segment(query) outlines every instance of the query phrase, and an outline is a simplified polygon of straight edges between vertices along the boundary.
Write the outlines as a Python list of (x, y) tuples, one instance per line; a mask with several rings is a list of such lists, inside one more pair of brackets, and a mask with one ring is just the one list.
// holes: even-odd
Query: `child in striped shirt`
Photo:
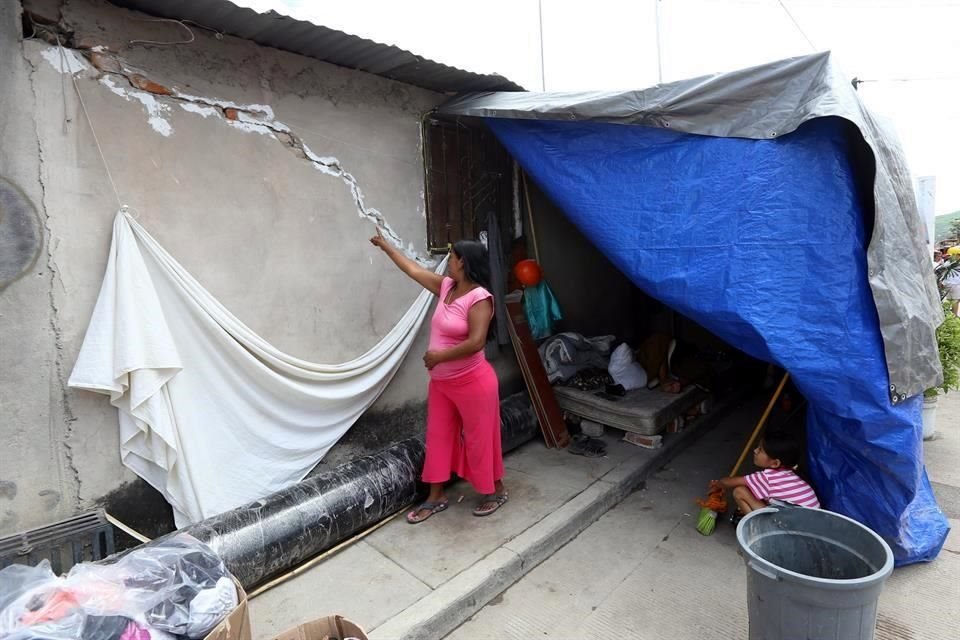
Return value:
[(736, 517), (767, 506), (770, 500), (774, 499), (809, 508), (819, 508), (820, 504), (812, 487), (795, 472), (800, 461), (801, 449), (795, 440), (782, 437), (765, 437), (754, 451), (754, 464), (762, 470), (745, 476), (727, 477), (714, 482), (726, 489), (732, 489), (734, 499), (738, 507)]

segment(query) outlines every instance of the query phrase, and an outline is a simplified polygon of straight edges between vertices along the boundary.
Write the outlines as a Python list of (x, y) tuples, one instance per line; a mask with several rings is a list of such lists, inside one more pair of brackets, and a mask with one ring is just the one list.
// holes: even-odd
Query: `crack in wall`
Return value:
[(406, 247), (403, 246), (403, 240), (390, 225), (383, 213), (377, 209), (366, 205), (363, 192), (357, 179), (343, 167), (338, 159), (331, 157), (322, 157), (312, 151), (303, 139), (292, 131), (290, 127), (275, 119), (274, 113), (270, 105), (241, 105), (231, 102), (184, 94), (174, 89), (172, 99), (187, 101), (180, 105), (191, 104), (200, 109), (216, 109), (232, 126), (242, 128), (247, 125), (256, 132), (267, 133), (294, 150), (301, 157), (307, 160), (318, 170), (325, 174), (340, 178), (349, 188), (359, 215), (371, 221), (380, 228), (385, 237), (412, 259), (425, 266), (432, 266), (436, 262), (419, 254), (411, 243)]
[[(53, 360), (56, 388), (51, 387), (51, 409), (48, 416), (48, 428), (50, 432), (51, 443), (59, 443), (58, 452), (62, 454), (64, 464), (56, 464), (60, 489), (64, 492), (69, 488), (73, 501), (72, 508), (79, 511), (82, 507), (81, 490), (82, 484), (81, 475), (76, 463), (71, 439), (76, 418), (73, 413), (66, 383), (67, 378), (64, 371), (64, 349), (63, 332), (59, 322), (59, 310), (56, 299), (55, 286), (60, 279), (60, 287), (64, 286), (55, 261), (51, 219), (46, 202), (47, 191), (44, 176), (45, 151), (42, 142), (39, 119), (34, 118), (38, 160), (38, 181), (41, 195), (39, 208), (45, 236), (46, 267), (48, 274), (47, 293), (50, 310), (49, 317), (49, 326), (54, 338), (55, 355)], [(35, 104), (39, 104), (36, 82), (37, 67), (21, 46), (21, 55), (29, 70), (28, 79)], [(55, 431), (57, 401), (60, 405), (64, 430), (62, 438)], [(70, 473), (69, 483), (63, 474), (64, 465)]]
[[(243, 105), (230, 101), (184, 93), (175, 88), (169, 88), (149, 80), (142, 70), (132, 68), (116, 55), (102, 47), (80, 50), (64, 46), (64, 51), (73, 55), (78, 53), (90, 60), (91, 66), (78, 70), (73, 62), (61, 63), (51, 54), (44, 56), (59, 73), (74, 73), (93, 70), (96, 79), (113, 93), (127, 100), (138, 100), (147, 112), (148, 122), (154, 130), (166, 137), (173, 133), (173, 128), (165, 117), (170, 110), (170, 103), (176, 104), (186, 111), (204, 117), (215, 117), (223, 120), (233, 128), (272, 137), (291, 149), (300, 157), (311, 163), (318, 171), (341, 180), (348, 188), (359, 216), (375, 224), (387, 240), (420, 265), (427, 267), (436, 266), (435, 260), (418, 252), (412, 242), (406, 245), (381, 211), (366, 204), (364, 193), (356, 177), (342, 166), (337, 158), (320, 156), (311, 150), (302, 137), (293, 132), (290, 127), (276, 119), (273, 109), (269, 105), (253, 104)], [(122, 80), (122, 86), (115, 80)]]

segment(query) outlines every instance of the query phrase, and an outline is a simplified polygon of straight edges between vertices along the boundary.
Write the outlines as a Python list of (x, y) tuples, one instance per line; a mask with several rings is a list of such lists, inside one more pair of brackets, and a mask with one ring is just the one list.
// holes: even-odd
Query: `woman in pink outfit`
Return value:
[(494, 312), (492, 296), (489, 291), (489, 264), (486, 248), (480, 242), (460, 241), (453, 245), (445, 277), (423, 268), (381, 237), (379, 231), (370, 243), (382, 250), (408, 276), (439, 297), (432, 320), (429, 347), (423, 359), (430, 376), (426, 438), (426, 452), (422, 479), (431, 487), (426, 501), (406, 516), (409, 523), (419, 523), (449, 507), (444, 486), (453, 473), (467, 480), (484, 497), (472, 512), (477, 516), (486, 516), (500, 508), (509, 498), (502, 481), (504, 473), (501, 443), (498, 379), (483, 352), (487, 334)]

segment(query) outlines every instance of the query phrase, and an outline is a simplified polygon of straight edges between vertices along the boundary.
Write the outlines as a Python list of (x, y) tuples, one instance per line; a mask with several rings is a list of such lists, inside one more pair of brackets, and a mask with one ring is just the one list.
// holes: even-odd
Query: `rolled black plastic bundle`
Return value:
[[(417, 498), (418, 478), (423, 463), (424, 445), (422, 438), (412, 438), (400, 442), (378, 453), (349, 462), (250, 504), (210, 518), (180, 530), (208, 544), (221, 556), (231, 573), (249, 590), (321, 553), (396, 512)], [(526, 443), (540, 431), (529, 398), (522, 392), (501, 401), (502, 437), (504, 452)]]
[(501, 401), (501, 428), (502, 448), (505, 453), (510, 451), (529, 441), (540, 434), (540, 429), (538, 421), (529, 397), (525, 391), (508, 397)]
[(420, 439), (414, 438), (400, 442), (381, 452), (352, 461), (247, 505), (204, 520), (182, 530), (206, 543), (222, 557), (227, 567), (247, 590), (271, 577), (287, 570), (390, 515), (415, 500), (416, 480), (423, 461), (424, 445)]

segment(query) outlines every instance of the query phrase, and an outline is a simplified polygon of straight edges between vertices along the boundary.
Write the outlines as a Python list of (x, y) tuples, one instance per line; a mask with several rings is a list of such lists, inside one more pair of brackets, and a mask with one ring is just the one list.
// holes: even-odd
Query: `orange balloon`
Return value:
[(521, 283), (526, 286), (535, 286), (542, 280), (543, 276), (542, 269), (536, 261), (531, 259), (527, 259), (517, 263), (514, 268), (514, 274)]

